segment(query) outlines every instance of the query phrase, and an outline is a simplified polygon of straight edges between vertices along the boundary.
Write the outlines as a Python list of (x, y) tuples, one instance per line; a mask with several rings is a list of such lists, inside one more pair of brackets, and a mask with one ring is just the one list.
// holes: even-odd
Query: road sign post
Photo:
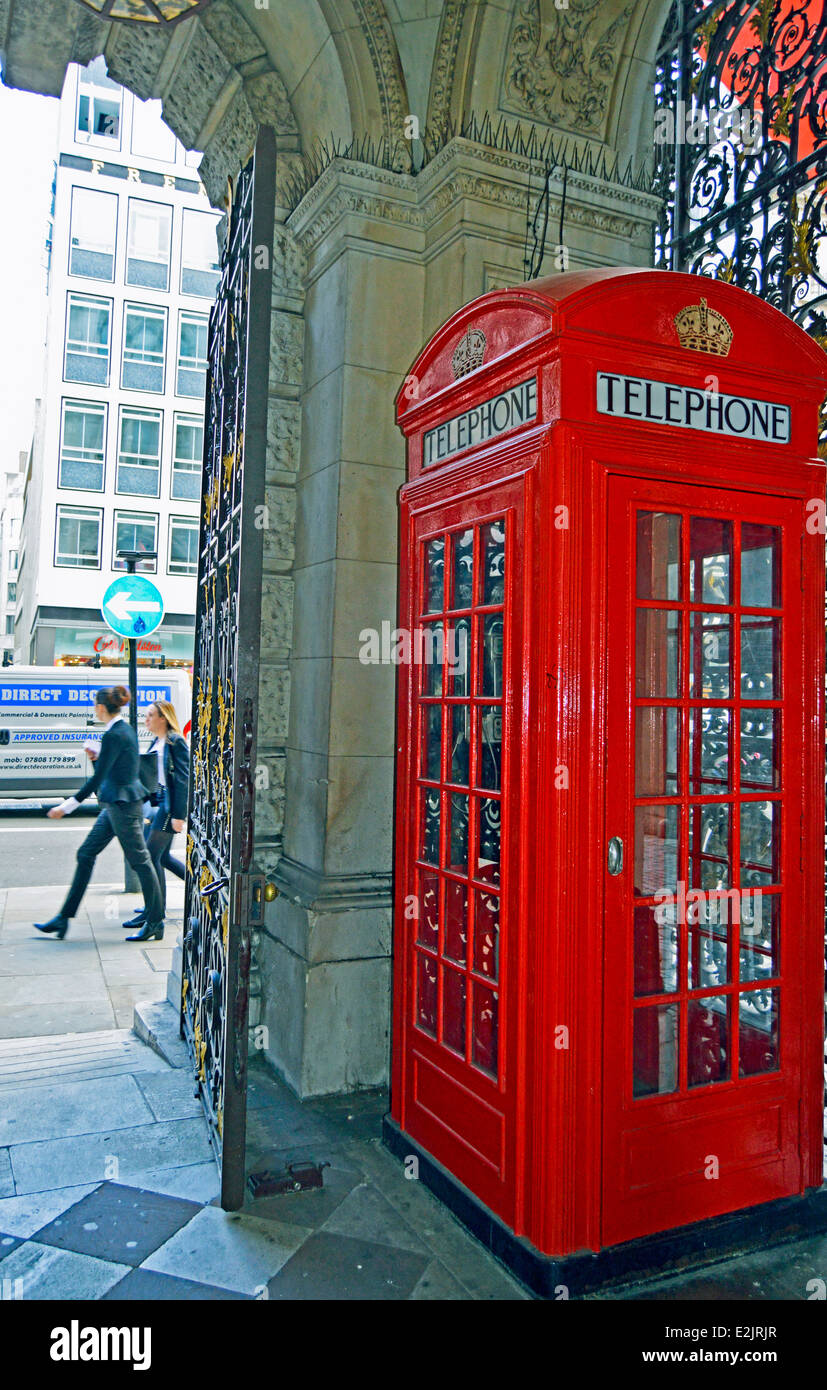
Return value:
[[(105, 592), (101, 608), (102, 616), (109, 627), (120, 636), (126, 639), (128, 648), (130, 698), (129, 719), (137, 738), (137, 639), (154, 631), (162, 622), (164, 610), (163, 596), (157, 586), (143, 575), (135, 574), (137, 563), (142, 560), (152, 560), (156, 558), (155, 552), (118, 551), (118, 558), (126, 563), (127, 573), (112, 582)], [(124, 892), (139, 892), (140, 885), (135, 872), (125, 859), (124, 866)]]

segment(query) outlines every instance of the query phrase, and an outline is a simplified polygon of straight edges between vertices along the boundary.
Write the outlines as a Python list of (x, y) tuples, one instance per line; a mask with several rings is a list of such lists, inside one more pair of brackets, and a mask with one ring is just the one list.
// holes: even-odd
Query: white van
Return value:
[[(86, 740), (100, 738), (104, 728), (94, 719), (95, 694), (100, 688), (121, 685), (129, 688), (129, 670), (123, 667), (59, 667), (15, 666), (0, 669), (0, 797), (33, 799), (62, 797), (74, 793), (91, 774), (94, 767), (83, 746)], [(184, 735), (189, 739), (192, 701), (190, 678), (185, 668), (159, 669), (138, 667), (138, 737), (143, 752), (151, 739), (143, 721), (147, 707), (158, 699), (173, 703)]]

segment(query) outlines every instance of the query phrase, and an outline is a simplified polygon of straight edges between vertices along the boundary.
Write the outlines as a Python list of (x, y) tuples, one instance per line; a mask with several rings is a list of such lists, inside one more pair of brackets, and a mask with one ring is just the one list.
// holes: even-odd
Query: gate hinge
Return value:
[(323, 1188), (322, 1170), (330, 1164), (325, 1161), (318, 1164), (305, 1161), (286, 1164), (282, 1170), (267, 1170), (250, 1174), (247, 1180), (248, 1189), (254, 1199), (287, 1193)]

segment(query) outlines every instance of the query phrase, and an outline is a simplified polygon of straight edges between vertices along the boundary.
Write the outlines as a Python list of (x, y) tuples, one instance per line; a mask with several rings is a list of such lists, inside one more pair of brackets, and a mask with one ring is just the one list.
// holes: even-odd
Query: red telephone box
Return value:
[(796, 1197), (822, 1185), (824, 857), (824, 465), (815, 456), (819, 408), (827, 388), (827, 356), (779, 311), (729, 285), (674, 273), (604, 269), (566, 274), (486, 295), (455, 314), (420, 354), (398, 397), (398, 420), (407, 438), (409, 480), (401, 492), (400, 642), (409, 644), (399, 672), (393, 1084), (388, 1143), (423, 1157), (431, 1185), (502, 1252), (510, 1239), (533, 1259), (599, 1251), (703, 1221), (728, 1213)]

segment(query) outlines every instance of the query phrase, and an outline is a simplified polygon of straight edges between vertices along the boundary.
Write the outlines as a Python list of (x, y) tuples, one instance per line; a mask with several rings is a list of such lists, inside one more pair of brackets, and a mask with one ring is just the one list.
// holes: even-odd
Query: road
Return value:
[[(91, 827), (98, 809), (95, 804), (89, 811), (83, 805), (70, 816), (54, 821), (48, 820), (40, 802), (0, 800), (0, 889), (16, 887), (68, 885), (73, 874), (77, 849)], [(99, 856), (92, 881), (109, 884), (123, 883), (123, 855), (116, 841)], [(185, 852), (185, 837), (182, 832), (173, 842), (173, 855), (183, 859)], [(50, 917), (60, 904), (50, 900), (43, 903), (43, 912)]]

